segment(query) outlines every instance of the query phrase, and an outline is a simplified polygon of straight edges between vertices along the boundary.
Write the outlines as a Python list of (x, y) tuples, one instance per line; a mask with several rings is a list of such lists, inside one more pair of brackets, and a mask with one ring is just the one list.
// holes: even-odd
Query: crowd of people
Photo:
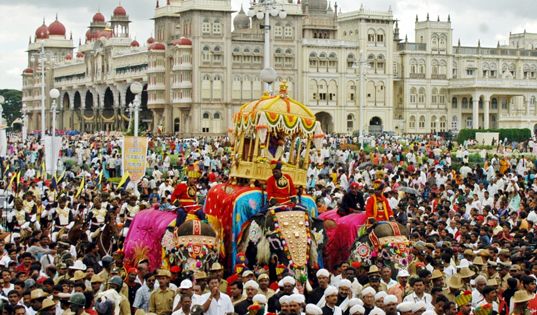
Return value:
[[(149, 140), (146, 176), (138, 183), (117, 184), (121, 175), (121, 136), (101, 133), (64, 137), (56, 175), (47, 174), (42, 146), (36, 137), (23, 142), (14, 137), (10, 139), (7, 156), (1, 160), (0, 207), (2, 211), (2, 233), (0, 237), (0, 304), (4, 314), (28, 315), (41, 314), (110, 314), (153, 313), (158, 315), (205, 314), (260, 314), (441, 315), (529, 314), (537, 312), (537, 270), (535, 228), (537, 221), (537, 182), (533, 155), (485, 153), (481, 162), (470, 161), (470, 149), (439, 138), (376, 138), (362, 151), (353, 137), (327, 137), (320, 152), (312, 150), (311, 164), (307, 170), (307, 193), (314, 196), (320, 213), (336, 209), (341, 216), (366, 211), (369, 200), (385, 200), (391, 212), (382, 219), (398, 221), (408, 229), (413, 259), (406, 268), (395, 268), (375, 258), (370, 265), (350, 261), (339, 264), (330, 270), (318, 268), (306, 279), (295, 277), (287, 268), (276, 268), (276, 277), (254, 262), (242, 270), (227, 271), (218, 263), (211, 265), (208, 272), (201, 271), (185, 277), (177, 268), (149, 270), (146, 260), (131, 268), (124, 268), (122, 245), (126, 231), (135, 214), (156, 205), (163, 211), (174, 211), (174, 201), (186, 194), (201, 204), (211, 186), (228, 181), (231, 154), (225, 138), (184, 139), (154, 136)], [(118, 227), (118, 240), (107, 249), (96, 238), (107, 223)], [(89, 241), (83, 244), (72, 232), (78, 225)]]

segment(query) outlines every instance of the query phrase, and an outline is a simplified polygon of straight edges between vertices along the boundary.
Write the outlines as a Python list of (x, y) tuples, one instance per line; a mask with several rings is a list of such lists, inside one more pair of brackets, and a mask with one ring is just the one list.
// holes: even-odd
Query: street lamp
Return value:
[(359, 130), (359, 137), (360, 147), (363, 151), (364, 147), (364, 108), (366, 100), (365, 96), (366, 90), (365, 92), (366, 70), (369, 68), (363, 52), (360, 52), (360, 59), (357, 65), (356, 61), (353, 66), (354, 69), (359, 68), (359, 74), (358, 76), (360, 80), (360, 95), (359, 102), (360, 109)]
[(5, 99), (1, 94), (0, 97), (0, 155), (1, 157), (5, 157), (7, 153), (7, 138), (6, 131), (7, 125), (3, 116), (3, 105), (5, 101)]
[(25, 142), (27, 138), (28, 122), (28, 115), (27, 115), (29, 111), (27, 106), (26, 103), (23, 103), (21, 109), (21, 113), (23, 114), (22, 118), (23, 120), (22, 135), (22, 139), (23, 143)]
[(135, 94), (135, 98), (133, 102), (129, 104), (129, 109), (131, 113), (131, 116), (133, 112), (134, 114), (134, 136), (137, 137), (138, 135), (138, 127), (139, 121), (138, 115), (140, 110), (141, 100), (141, 93), (143, 90), (143, 85), (139, 82), (135, 82), (131, 84), (130, 89), (133, 94)]
[(263, 0), (265, 1), (252, 2), (247, 14), (251, 18), (255, 17), (260, 20), (264, 19), (264, 25), (262, 26), (264, 30), (264, 68), (261, 73), (261, 76), (263, 76), (263, 72), (274, 72), (274, 79), (271, 81), (265, 81), (265, 91), (269, 91), (271, 83), (276, 79), (275, 70), (271, 67), (270, 62), (271, 55), (270, 50), (270, 16), (274, 17), (279, 16), (279, 18), (284, 19), (287, 17), (287, 13), (280, 4), (279, 4), (274, 0)]
[(55, 150), (56, 127), (57, 102), (58, 96), (59, 98), (60, 93), (58, 89), (52, 89), (49, 91), (49, 95), (52, 100), (52, 105), (50, 110), (52, 115), (52, 119), (51, 142), (51, 149), (52, 159), (52, 174), (55, 175), (56, 173), (57, 160), (55, 159), (57, 158)]

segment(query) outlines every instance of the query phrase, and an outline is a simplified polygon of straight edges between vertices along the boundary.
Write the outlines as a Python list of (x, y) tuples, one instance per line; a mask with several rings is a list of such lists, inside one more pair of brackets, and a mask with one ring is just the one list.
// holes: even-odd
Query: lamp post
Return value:
[[(276, 0), (263, 0), (265, 1), (252, 2), (247, 14), (250, 17), (255, 17), (260, 20), (264, 19), (264, 25), (262, 25), (264, 32), (264, 68), (261, 73), (261, 76), (263, 76), (263, 72), (270, 72), (274, 73), (274, 77), (276, 77), (274, 69), (271, 67), (270, 62), (271, 55), (270, 48), (270, 16), (274, 17), (278, 16), (282, 19), (285, 19), (287, 16), (287, 12), (283, 9), (282, 5), (277, 3)], [(265, 81), (264, 91), (270, 91), (270, 86), (274, 80), (270, 81), (272, 82)]]
[(25, 142), (27, 138), (28, 122), (28, 108), (26, 104), (27, 103), (23, 103), (21, 109), (22, 114), (23, 114), (22, 118), (23, 120), (22, 135), (22, 139), (23, 143)]
[(129, 109), (134, 118), (134, 136), (136, 137), (138, 136), (139, 118), (139, 113), (141, 102), (141, 94), (143, 90), (143, 85), (139, 82), (135, 82), (131, 84), (130, 89), (133, 94), (135, 94), (135, 98), (133, 102), (129, 104)]
[(5, 101), (5, 99), (1, 94), (0, 97), (0, 157), (5, 157), (7, 153), (7, 138), (6, 131), (7, 125), (5, 120), (3, 116), (3, 105)]
[(364, 108), (366, 100), (365, 95), (366, 91), (365, 90), (366, 72), (367, 68), (367, 62), (365, 59), (364, 53), (360, 51), (360, 59), (357, 65), (355, 61), (354, 68), (359, 68), (359, 74), (358, 76), (360, 80), (360, 90), (359, 95), (360, 93), (359, 104), (360, 108), (359, 129), (359, 139), (360, 147), (363, 151), (364, 147)]
[(45, 108), (45, 54), (44, 41), (42, 41), (41, 44), (41, 48), (39, 56), (40, 57), (41, 67), (41, 138), (43, 142), (42, 142), (44, 145), (44, 139), (46, 128), (46, 122), (45, 115), (46, 117)]
[(51, 140), (52, 174), (55, 175), (56, 173), (57, 160), (55, 144), (56, 130), (56, 124), (57, 104), (57, 100), (60, 94), (59, 90), (57, 89), (51, 89), (49, 92), (49, 96), (51, 97), (52, 101), (51, 109), (50, 109), (52, 116), (52, 121)]

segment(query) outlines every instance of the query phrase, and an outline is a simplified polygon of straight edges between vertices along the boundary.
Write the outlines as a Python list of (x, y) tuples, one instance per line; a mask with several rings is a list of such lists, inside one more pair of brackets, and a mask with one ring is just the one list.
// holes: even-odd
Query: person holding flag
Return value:
[(60, 197), (58, 201), (58, 205), (53, 211), (55, 214), (54, 226), (52, 236), (52, 241), (56, 242), (58, 238), (58, 234), (63, 230), (64, 233), (67, 233), (75, 223), (74, 220), (72, 210), (69, 208), (66, 197)]

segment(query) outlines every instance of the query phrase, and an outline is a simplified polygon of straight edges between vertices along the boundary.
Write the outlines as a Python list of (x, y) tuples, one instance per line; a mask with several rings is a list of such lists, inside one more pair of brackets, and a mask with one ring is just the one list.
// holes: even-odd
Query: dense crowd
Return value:
[[(159, 315), (202, 314), (279, 314), (422, 315), (441, 314), (452, 315), (525, 314), (537, 312), (537, 271), (535, 229), (537, 221), (537, 189), (535, 156), (530, 153), (518, 155), (506, 149), (475, 153), (467, 147), (437, 138), (404, 138), (380, 137), (369, 140), (365, 149), (361, 151), (354, 137), (327, 137), (321, 151), (312, 150), (311, 164), (307, 171), (307, 192), (315, 198), (320, 213), (336, 209), (341, 216), (363, 211), (375, 180), (382, 180), (386, 197), (397, 221), (407, 227), (412, 247), (412, 260), (406, 269), (384, 265), (381, 260), (373, 260), (371, 265), (348, 261), (329, 269), (313, 270), (309, 279), (298, 279), (284, 268), (277, 268), (275, 278), (253, 262), (251, 268), (232, 273), (217, 263), (211, 265), (208, 273), (198, 272), (186, 278), (175, 268), (150, 271), (147, 262), (142, 261), (134, 268), (125, 268), (123, 262), (122, 241), (130, 222), (136, 213), (156, 205), (163, 211), (174, 211), (172, 195), (177, 184), (188, 179), (188, 170), (195, 168), (199, 174), (196, 178), (198, 200), (201, 204), (211, 186), (228, 180), (231, 157), (225, 138), (180, 139), (173, 137), (154, 137), (149, 140), (146, 176), (138, 183), (129, 182), (118, 189), (118, 180), (121, 176), (121, 136), (108, 134), (86, 134), (64, 137), (56, 176), (46, 175), (43, 148), (37, 138), (30, 138), (24, 143), (16, 138), (10, 138), (7, 155), (1, 162), (0, 206), (2, 213), (0, 300), (4, 314), (29, 315), (37, 314), (107, 314), (154, 313)], [(96, 239), (108, 222), (117, 227), (118, 241), (105, 248)], [(78, 227), (86, 235), (74, 237), (71, 231)], [(470, 158), (474, 153), (481, 158), (479, 164)], [(87, 237), (87, 244), (79, 241)]]

